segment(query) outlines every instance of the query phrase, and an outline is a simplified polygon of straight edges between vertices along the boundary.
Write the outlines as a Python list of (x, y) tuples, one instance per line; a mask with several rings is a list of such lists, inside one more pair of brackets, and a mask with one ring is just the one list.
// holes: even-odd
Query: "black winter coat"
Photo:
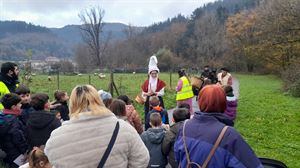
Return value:
[(69, 116), (69, 110), (67, 102), (56, 102), (53, 104), (58, 104), (58, 103), (62, 104), (54, 109), (55, 110), (57, 111), (60, 112), (61, 118), (65, 121), (69, 120), (70, 119)]
[(25, 127), (20, 120), (16, 117), (12, 115), (6, 114), (2, 114), (2, 112), (0, 112), (0, 142), (1, 148), (6, 154), (6, 158), (5, 156), (4, 162), (8, 163), (12, 163), (18, 156), (25, 153), (28, 148), (27, 142), (25, 137)]
[(35, 146), (40, 147), (38, 146), (45, 145), (50, 136), (50, 135), (52, 131), (60, 126), (61, 126), (61, 122), (55, 117), (55, 115), (47, 111), (35, 111), (31, 113), (30, 113), (28, 122), (27, 123), (27, 130), (28, 138), (29, 150), (30, 150)]

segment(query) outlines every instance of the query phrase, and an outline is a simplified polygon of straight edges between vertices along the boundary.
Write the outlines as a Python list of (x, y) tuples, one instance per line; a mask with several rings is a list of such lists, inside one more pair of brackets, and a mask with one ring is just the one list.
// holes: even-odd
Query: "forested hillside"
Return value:
[[(76, 45), (80, 45), (82, 43), (82, 38), (80, 32), (80, 25), (68, 25), (62, 28), (49, 28), (38, 26), (28, 23), (21, 21), (0, 21), (0, 60), (13, 60), (15, 61), (26, 60), (28, 51), (31, 50), (32, 52), (32, 59), (39, 60), (45, 60), (46, 57), (52, 56), (57, 57), (61, 59), (72, 59), (74, 56), (74, 52)], [(125, 37), (124, 29), (126, 29), (127, 25), (119, 23), (105, 23), (102, 36), (106, 38), (110, 34), (110, 42), (114, 43), (113, 42), (124, 39)], [(142, 27), (135, 27), (136, 31), (141, 33)]]

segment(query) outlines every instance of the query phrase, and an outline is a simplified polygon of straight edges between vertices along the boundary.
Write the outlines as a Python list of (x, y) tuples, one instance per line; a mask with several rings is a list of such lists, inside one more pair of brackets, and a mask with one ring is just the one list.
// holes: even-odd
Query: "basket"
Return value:
[(145, 99), (140, 95), (137, 95), (135, 99), (136, 102), (140, 104), (144, 104), (145, 103)]

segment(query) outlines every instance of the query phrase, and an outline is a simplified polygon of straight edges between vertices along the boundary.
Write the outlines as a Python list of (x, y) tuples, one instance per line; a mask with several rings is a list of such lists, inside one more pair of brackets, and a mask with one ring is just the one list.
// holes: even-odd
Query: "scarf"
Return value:
[(152, 92), (156, 92), (157, 87), (158, 77), (154, 78), (153, 79), (150, 75), (149, 80), (149, 84), (148, 88), (149, 88), (151, 89), (148, 89), (148, 93), (150, 93), (152, 90)]
[(13, 110), (7, 109), (3, 109), (3, 114), (10, 114), (16, 116), (16, 117), (20, 115), (21, 114), (21, 110)]

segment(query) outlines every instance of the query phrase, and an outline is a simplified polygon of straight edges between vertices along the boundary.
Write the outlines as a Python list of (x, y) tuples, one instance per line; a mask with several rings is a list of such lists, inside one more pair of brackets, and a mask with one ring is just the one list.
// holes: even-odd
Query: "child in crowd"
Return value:
[(105, 104), (106, 108), (109, 108), (110, 104), (111, 106), (112, 100), (112, 95), (110, 93), (103, 90), (99, 90), (98, 93), (104, 104)]
[(51, 132), (55, 129), (59, 127), (61, 123), (56, 117), (54, 114), (50, 113), (50, 107), (49, 98), (47, 94), (42, 93), (38, 93), (32, 96), (31, 104), (35, 111), (34, 112), (30, 113), (29, 119), (27, 123), (28, 141), (30, 151), (34, 146), (38, 146), (45, 145), (50, 136)]
[(186, 103), (183, 103), (179, 105), (178, 108), (183, 108), (188, 110), (189, 113), (190, 111), (189, 112), (190, 108), (190, 105)]
[(51, 164), (49, 162), (48, 158), (45, 154), (42, 148), (34, 147), (32, 151), (29, 154), (28, 159), (28, 163), (25, 164), (19, 167), (20, 168), (52, 168)]
[(54, 93), (55, 103), (54, 101), (53, 105), (57, 104), (61, 104), (52, 110), (55, 110), (59, 112), (61, 117), (63, 121), (65, 121), (69, 120), (69, 110), (67, 102), (69, 99), (68, 93), (65, 91), (61, 91), (59, 90)]
[(122, 95), (118, 97), (118, 99), (123, 100), (126, 104), (126, 115), (129, 122), (137, 131), (140, 135), (143, 131), (142, 123), (140, 117), (138, 113), (135, 109), (133, 105), (132, 106), (131, 101), (126, 95)]
[(162, 151), (164, 155), (168, 156), (168, 161), (172, 168), (176, 168), (178, 167), (178, 163), (176, 161), (174, 157), (174, 145), (177, 135), (185, 120), (190, 118), (189, 108), (185, 108), (179, 108), (174, 110), (173, 115), (173, 119), (172, 117), (173, 122), (175, 122), (166, 133), (162, 143)]
[(161, 116), (159, 113), (155, 112), (150, 114), (150, 122), (151, 128), (141, 134), (141, 137), (144, 143), (149, 151), (150, 157), (150, 161), (148, 167), (148, 168), (152, 167), (161, 168), (165, 168), (165, 167), (167, 164), (167, 159), (165, 155), (163, 155), (162, 150), (162, 142), (165, 135), (165, 131), (163, 127), (162, 129), (162, 123)]
[(126, 109), (125, 105), (126, 105), (124, 101), (117, 99), (115, 101), (114, 99), (109, 107), (109, 109), (118, 117), (116, 118), (123, 119), (125, 121), (127, 121), (129, 123), (127, 119), (126, 113)]
[(19, 118), (23, 123), (25, 126), (29, 117), (29, 115), (33, 110), (33, 109), (30, 104), (31, 99), (31, 95), (30, 90), (29, 88), (23, 85), (22, 85), (20, 86), (16, 89), (15, 93), (18, 94), (21, 99), (21, 104), (22, 104), (21, 108), (22, 110), (21, 114)]
[(226, 115), (233, 121), (235, 120), (237, 113), (238, 100), (237, 99), (234, 95), (233, 93), (233, 89), (232, 86), (228, 85), (225, 85), (224, 88), (225, 94), (226, 92), (227, 107), (224, 113)]
[(162, 123), (166, 125), (169, 125), (169, 120), (167, 110), (163, 109), (160, 105), (160, 102), (158, 97), (156, 96), (151, 96), (149, 102), (150, 102), (150, 106), (152, 109), (147, 115), (145, 123), (145, 129), (146, 131), (149, 127), (150, 129), (150, 120), (149, 122), (150, 116), (151, 114), (156, 112), (160, 114), (161, 115)]
[(0, 111), (0, 132), (1, 142), (0, 140), (2, 150), (6, 153), (6, 156), (3, 161), (11, 167), (17, 167), (24, 163), (19, 163), (13, 162), (18, 158), (24, 158), (24, 154), (25, 154), (28, 148), (27, 141), (25, 138), (25, 127), (21, 121), (17, 118), (21, 115), (21, 99), (18, 95), (13, 93), (8, 93), (10, 94), (6, 94), (2, 97), (1, 102), (4, 107), (3, 111)]

